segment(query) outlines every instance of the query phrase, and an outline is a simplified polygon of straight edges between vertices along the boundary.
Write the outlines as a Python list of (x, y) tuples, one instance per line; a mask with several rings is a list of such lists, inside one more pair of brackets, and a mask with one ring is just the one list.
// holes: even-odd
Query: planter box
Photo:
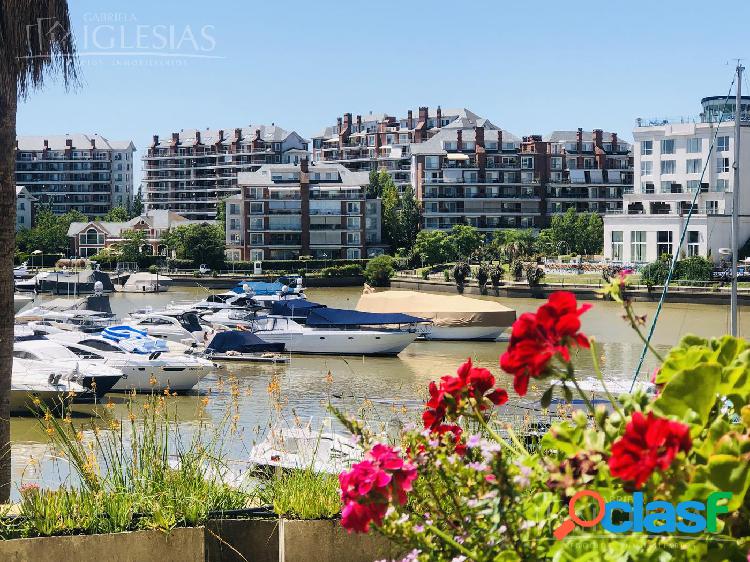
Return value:
[(374, 560), (399, 558), (400, 548), (378, 534), (349, 534), (340, 526), (340, 522), (331, 520), (224, 519), (209, 521), (206, 527), (178, 528), (166, 533), (157, 530), (95, 535), (82, 535), (9, 540), (0, 542), (0, 562), (55, 561), (84, 562), (340, 562), (370, 562)]
[(201, 562), (205, 561), (205, 532), (203, 527), (195, 528), (177, 528), (168, 533), (160, 531), (142, 531), (96, 535), (83, 535), (6, 540), (0, 542), (0, 560), (7, 562), (52, 561), (87, 562)]
[(402, 550), (379, 534), (348, 534), (338, 520), (254, 520), (217, 520), (209, 522), (206, 529), (206, 562), (215, 562), (264, 562), (370, 562), (374, 560), (399, 558)]

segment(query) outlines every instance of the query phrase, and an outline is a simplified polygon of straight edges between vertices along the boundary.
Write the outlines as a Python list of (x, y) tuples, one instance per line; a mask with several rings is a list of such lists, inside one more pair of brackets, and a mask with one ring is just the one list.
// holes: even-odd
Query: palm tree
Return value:
[(26, 97), (30, 91), (42, 86), (46, 74), (60, 74), (66, 86), (76, 83), (75, 47), (72, 35), (67, 0), (0, 0), (0, 218), (0, 321), (0, 503), (7, 502), (10, 494), (11, 466), (10, 433), (10, 393), (13, 353), (13, 329), (14, 317), (13, 294), (13, 258), (15, 251), (15, 216), (16, 212), (15, 175), (16, 121), (17, 101)]

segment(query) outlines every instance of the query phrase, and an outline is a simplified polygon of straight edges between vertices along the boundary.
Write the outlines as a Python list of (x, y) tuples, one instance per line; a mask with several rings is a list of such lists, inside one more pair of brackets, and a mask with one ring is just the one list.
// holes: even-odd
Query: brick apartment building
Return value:
[(217, 202), (229, 196), (238, 193), (237, 180), (238, 173), (254, 171), (266, 164), (296, 163), (308, 156), (308, 141), (295, 132), (272, 125), (256, 125), (230, 130), (207, 130), (185, 129), (165, 139), (155, 135), (143, 159), (146, 210), (170, 209), (190, 219), (201, 220), (215, 219)]
[(324, 163), (310, 164), (306, 159), (296, 164), (269, 164), (261, 166), (257, 171), (238, 174), (238, 182), (241, 192), (227, 199), (226, 215), (227, 257), (229, 261), (248, 260), (274, 260), (295, 259), (307, 255), (322, 259), (357, 259), (382, 253), (379, 200), (366, 199), (366, 189), (369, 179), (369, 173), (352, 171), (341, 165)]

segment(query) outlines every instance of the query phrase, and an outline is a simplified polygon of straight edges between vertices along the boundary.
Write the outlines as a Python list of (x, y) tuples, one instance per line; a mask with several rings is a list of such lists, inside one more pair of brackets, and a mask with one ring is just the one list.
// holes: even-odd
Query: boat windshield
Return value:
[(179, 318), (180, 323), (188, 332), (194, 332), (203, 331), (197, 314), (193, 313), (184, 313)]

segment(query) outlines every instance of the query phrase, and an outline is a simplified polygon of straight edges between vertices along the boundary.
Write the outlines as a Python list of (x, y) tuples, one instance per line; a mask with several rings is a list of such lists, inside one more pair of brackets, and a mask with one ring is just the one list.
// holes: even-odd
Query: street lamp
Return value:
[(43, 253), (42, 251), (37, 249), (32, 252), (31, 251), (32, 259), (32, 267), (34, 267), (34, 258), (33, 256), (42, 254), (42, 267), (43, 265)]

